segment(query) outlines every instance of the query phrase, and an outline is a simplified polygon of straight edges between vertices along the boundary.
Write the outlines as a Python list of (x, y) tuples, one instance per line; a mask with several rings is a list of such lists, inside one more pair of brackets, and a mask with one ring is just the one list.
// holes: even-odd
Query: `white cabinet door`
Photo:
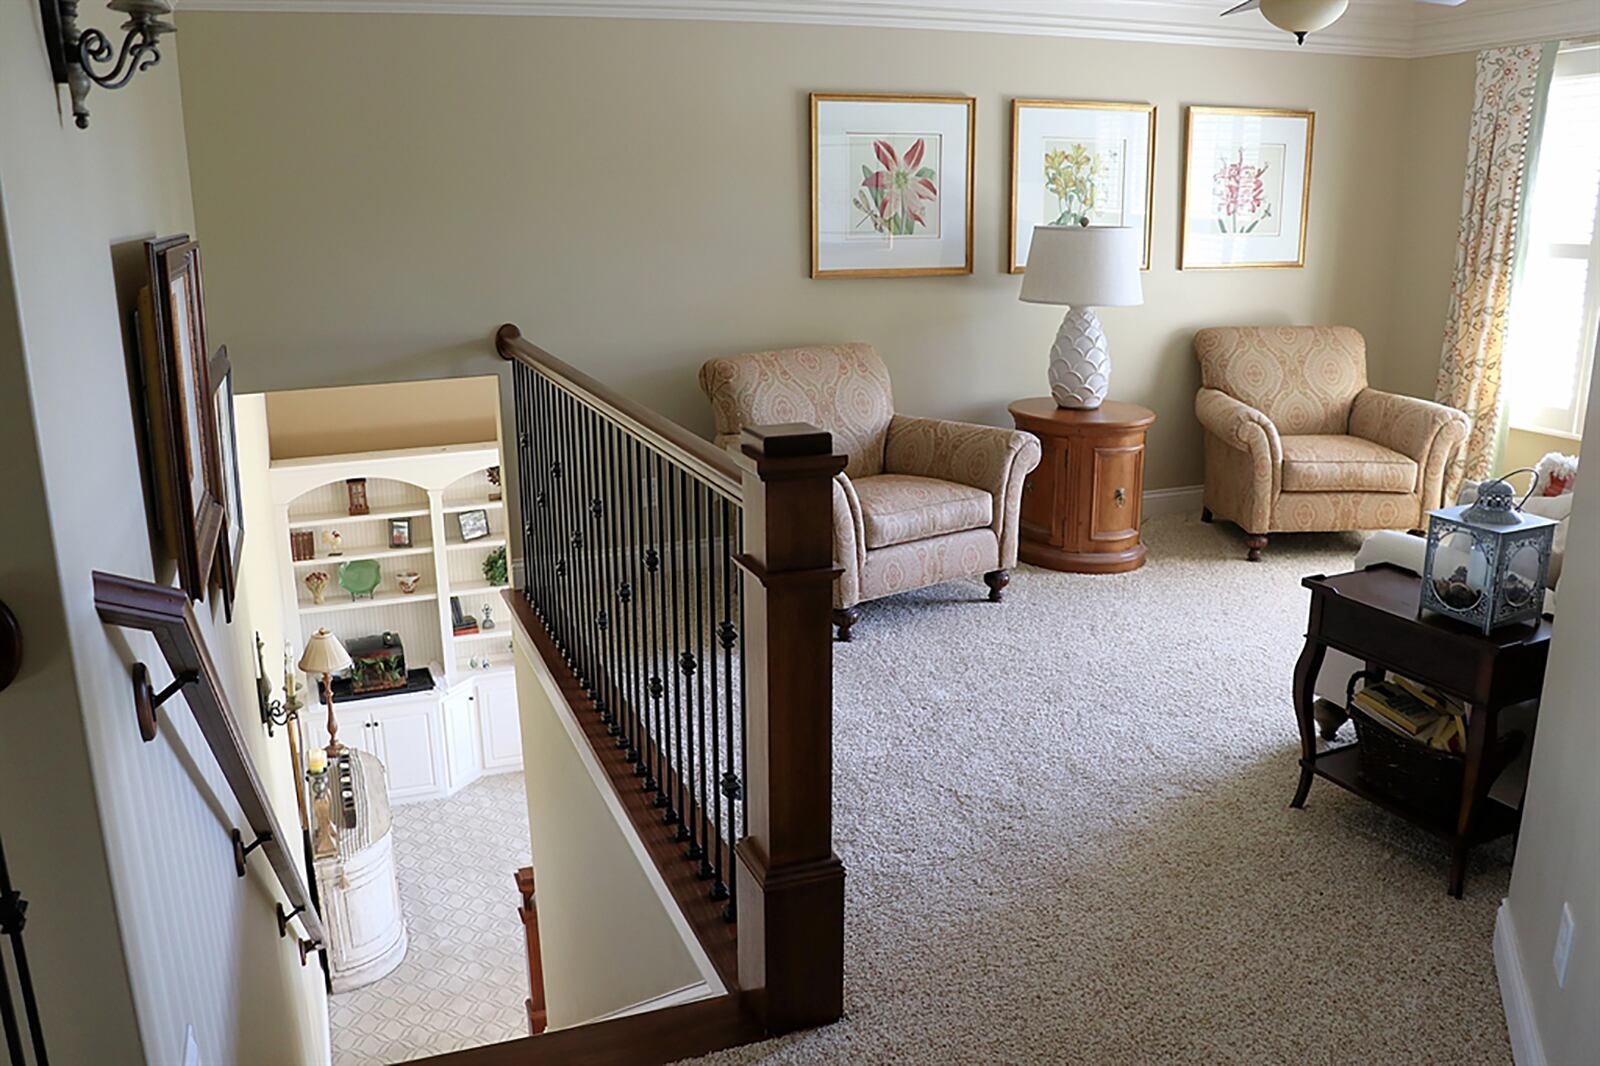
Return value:
[(523, 761), (522, 746), (514, 674), (507, 673), (491, 677), (480, 677), (477, 682), (477, 700), (483, 745), (483, 767), (486, 772), (521, 769)]
[(379, 741), (378, 755), (386, 768), (391, 805), (413, 800), (441, 797), (446, 794), (445, 751), (439, 701), (431, 693), (424, 699), (386, 706), (375, 710), (373, 716)]
[(477, 741), (478, 730), (474, 687), (465, 685), (443, 699), (443, 709), (449, 781), (449, 787), (452, 793), (479, 777), (481, 767)]
[[(338, 740), (346, 747), (360, 749), (381, 757), (378, 735), (372, 725), (373, 718), (368, 701), (354, 701), (342, 704), (335, 701), (335, 717), (338, 724)], [(304, 739), (307, 751), (312, 747), (325, 748), (328, 742), (326, 705), (320, 704), (313, 707), (302, 707), (300, 715), (305, 728)]]

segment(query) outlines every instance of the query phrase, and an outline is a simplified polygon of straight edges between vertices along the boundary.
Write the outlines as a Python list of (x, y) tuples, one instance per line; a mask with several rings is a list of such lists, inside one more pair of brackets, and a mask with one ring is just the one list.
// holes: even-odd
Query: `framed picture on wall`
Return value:
[(1310, 195), (1314, 115), (1313, 111), (1190, 106), (1187, 113), (1183, 222), (1180, 239), (1180, 269), (1276, 268), (1304, 266)]
[(811, 94), (811, 277), (882, 277), (971, 274), (975, 103), (971, 97), (894, 95)]
[(199, 246), (185, 235), (145, 242), (150, 283), (140, 292), (140, 316), (145, 398), (152, 468), (163, 536), (176, 565), (180, 584), (193, 601), (205, 599), (225, 518), (224, 491), (207, 347)]
[(222, 346), (211, 356), (209, 368), (218, 445), (224, 519), (216, 555), (216, 565), (227, 618), (231, 623), (232, 604), (236, 596), (245, 530), (235, 415), (232, 369), (226, 346)]
[(1009, 269), (1013, 275), (1024, 271), (1035, 225), (1077, 225), (1127, 227), (1139, 231), (1144, 270), (1149, 268), (1150, 260), (1156, 108), (1151, 104), (1052, 100), (1014, 99), (1012, 103), (1012, 142)]

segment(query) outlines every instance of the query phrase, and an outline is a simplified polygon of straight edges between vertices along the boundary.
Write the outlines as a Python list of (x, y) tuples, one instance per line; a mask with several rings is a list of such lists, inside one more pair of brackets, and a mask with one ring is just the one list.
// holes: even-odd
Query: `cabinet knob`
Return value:
[(1114, 499), (1117, 506), (1122, 507), (1126, 506), (1127, 501), (1125, 488), (1121, 487), (1117, 487), (1114, 491)]

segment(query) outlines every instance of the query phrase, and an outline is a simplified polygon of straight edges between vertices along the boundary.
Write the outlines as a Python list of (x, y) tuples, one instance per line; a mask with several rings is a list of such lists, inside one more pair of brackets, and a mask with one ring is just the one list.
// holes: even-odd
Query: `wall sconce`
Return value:
[(166, 18), (173, 10), (171, 0), (110, 0), (106, 8), (129, 16), (120, 28), (125, 32), (120, 49), (114, 47), (109, 37), (99, 29), (79, 30), (77, 23), (79, 0), (40, 0), (43, 24), (55, 82), (69, 86), (75, 123), (80, 129), (88, 128), (88, 112), (85, 102), (92, 84), (115, 91), (128, 83), (136, 72), (148, 69), (160, 61), (158, 42), (161, 35), (175, 32), (176, 26)]
[(256, 681), (259, 711), (262, 723), (266, 728), (270, 737), (274, 735), (274, 727), (283, 727), (296, 716), (301, 706), (297, 696), (303, 687), (296, 684), (293, 672), (291, 651), (289, 645), (285, 644), (284, 687), (284, 700), (272, 700), (272, 683), (265, 670), (263, 658), (264, 646), (259, 631), (255, 635), (257, 655)]

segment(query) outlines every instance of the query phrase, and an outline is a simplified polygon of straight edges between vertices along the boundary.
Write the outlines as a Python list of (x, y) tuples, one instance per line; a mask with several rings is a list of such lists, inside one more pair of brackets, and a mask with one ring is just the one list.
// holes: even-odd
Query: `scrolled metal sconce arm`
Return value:
[(171, 0), (110, 0), (107, 9), (129, 15), (120, 28), (125, 33), (119, 50), (105, 32), (93, 28), (80, 32), (77, 25), (79, 0), (40, 0), (44, 27), (50, 51), (53, 75), (57, 83), (69, 85), (75, 124), (81, 129), (88, 128), (87, 96), (93, 84), (112, 91), (126, 86), (136, 73), (151, 68), (160, 61), (159, 38), (177, 29), (166, 17), (172, 13)]

